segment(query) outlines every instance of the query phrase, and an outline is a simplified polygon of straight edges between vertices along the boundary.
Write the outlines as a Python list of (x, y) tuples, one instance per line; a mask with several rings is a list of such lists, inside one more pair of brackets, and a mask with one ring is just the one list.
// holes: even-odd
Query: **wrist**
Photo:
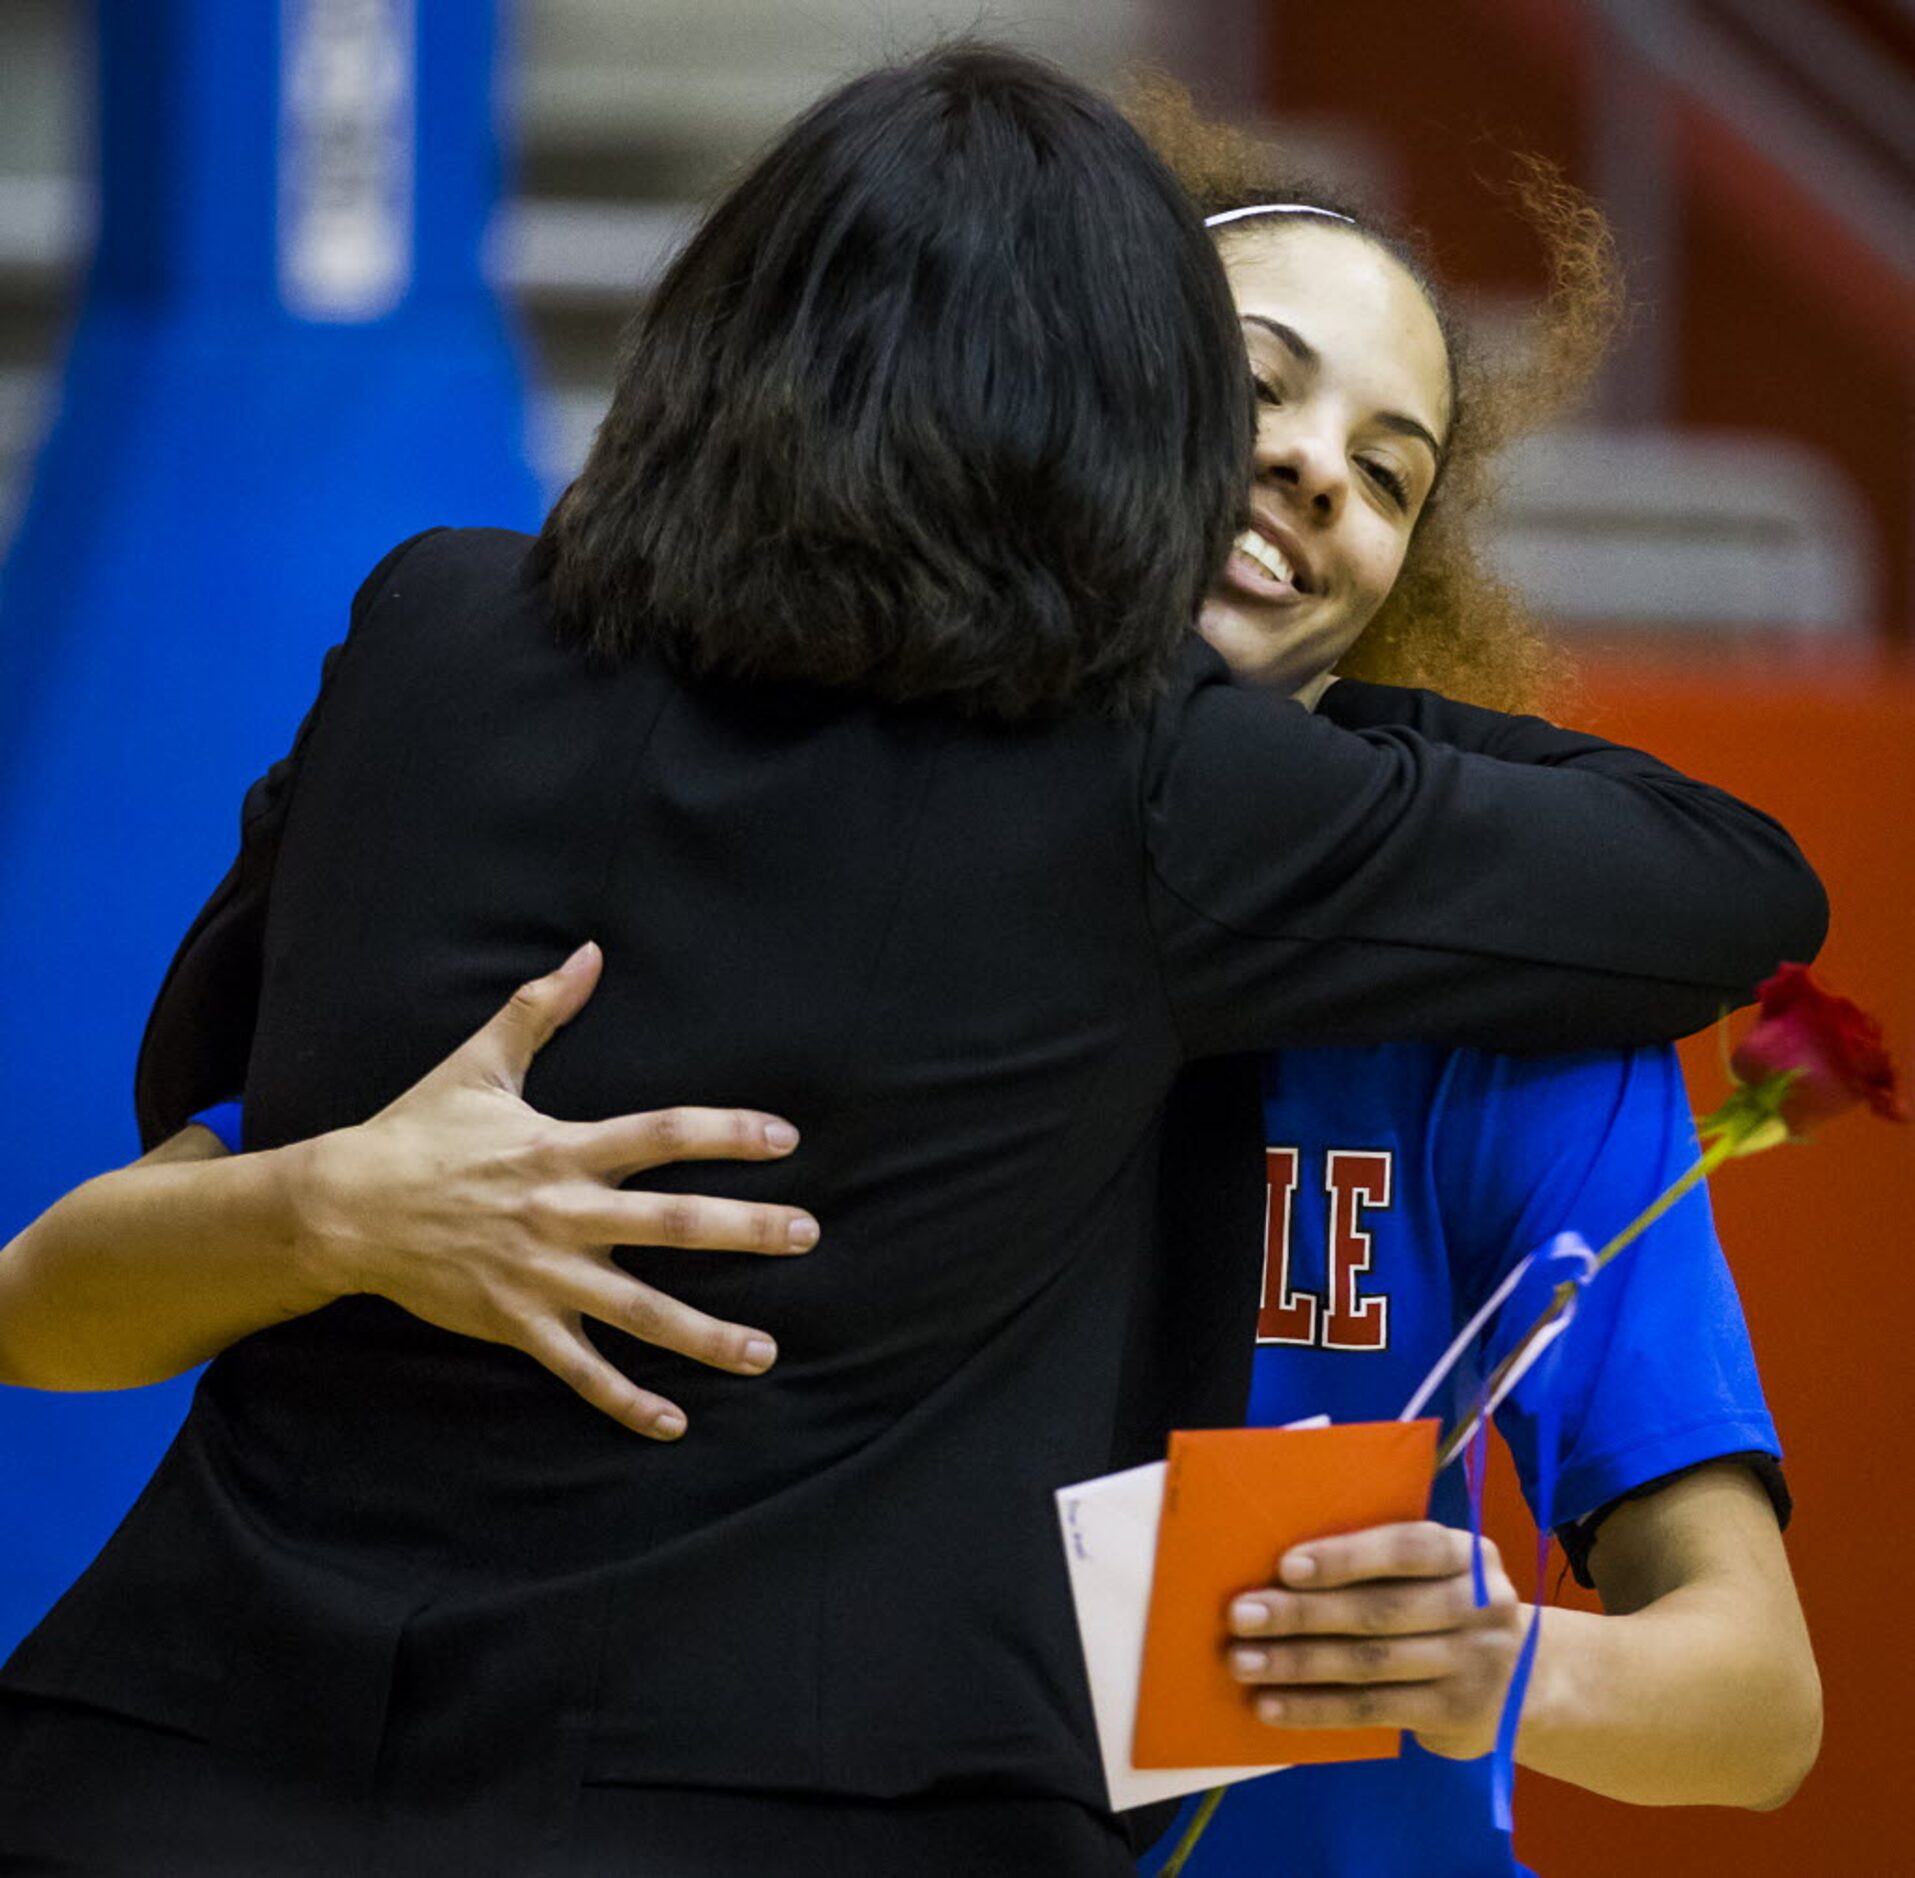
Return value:
[[(1605, 1651), (1615, 1643), (1611, 1628), (1620, 1620), (1605, 1613), (1552, 1606), (1544, 1611), (1541, 1635), (1518, 1734), (1518, 1759), (1555, 1773), (1559, 1754), (1576, 1752), (1578, 1745), (1605, 1726), (1605, 1706), (1602, 1696)], [(1530, 1619), (1534, 1606), (1523, 1605), (1525, 1625)]]
[[(1518, 1660), (1534, 1615), (1534, 1607), (1524, 1602), (1511, 1607), (1507, 1628), (1496, 1627), (1505, 1640), (1497, 1656), (1498, 1669), (1481, 1704), (1471, 1703), (1469, 1715), (1453, 1726), (1416, 1730), (1415, 1739), (1425, 1751), (1454, 1760), (1475, 1760), (1494, 1751)], [(1547, 1675), (1540, 1650), (1523, 1703), (1519, 1745), (1538, 1727), (1546, 1731), (1553, 1725), (1543, 1711), (1570, 1698), (1561, 1685), (1546, 1689)], [(1547, 1637), (1560, 1616), (1576, 1618), (1583, 1614), (1550, 1610), (1543, 1634)], [(1490, 1633), (1483, 1633), (1486, 1644)]]
[(1427, 1752), (1443, 1758), (1460, 1761), (1477, 1760), (1493, 1752), (1496, 1745), (1505, 1694), (1499, 1693), (1489, 1707), (1465, 1724), (1451, 1728), (1417, 1729), (1414, 1734), (1417, 1744)]
[(357, 1266), (358, 1237), (346, 1230), (335, 1199), (335, 1183), (328, 1171), (335, 1159), (339, 1138), (352, 1130), (338, 1130), (256, 1155), (272, 1188), (274, 1213), (281, 1219), (291, 1275), (302, 1299), (300, 1310), (310, 1310), (365, 1289)]

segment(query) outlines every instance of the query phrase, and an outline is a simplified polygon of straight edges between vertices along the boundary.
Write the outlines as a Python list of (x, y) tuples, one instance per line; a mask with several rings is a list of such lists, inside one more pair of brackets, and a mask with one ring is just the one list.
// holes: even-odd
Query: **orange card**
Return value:
[(1438, 1424), (1427, 1420), (1290, 1429), (1218, 1429), (1172, 1433), (1155, 1560), (1132, 1757), (1138, 1769), (1336, 1762), (1395, 1757), (1401, 1740), (1395, 1729), (1287, 1730), (1257, 1720), (1247, 1690), (1226, 1667), (1226, 1611), (1236, 1595), (1273, 1582), (1280, 1557), (1299, 1542), (1426, 1516)]

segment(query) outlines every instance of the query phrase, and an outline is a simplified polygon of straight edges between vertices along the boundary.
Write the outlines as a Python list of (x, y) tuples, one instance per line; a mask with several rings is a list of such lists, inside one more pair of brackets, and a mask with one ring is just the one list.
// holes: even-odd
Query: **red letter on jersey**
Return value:
[(1386, 1295), (1359, 1296), (1358, 1278), (1371, 1267), (1372, 1235), (1357, 1224), (1363, 1207), (1387, 1208), (1391, 1202), (1393, 1154), (1385, 1150), (1330, 1150), (1324, 1179), (1329, 1202), (1328, 1304), (1324, 1319), (1322, 1342), (1326, 1349), (1352, 1351), (1385, 1349), (1388, 1342), (1388, 1300)]
[(1263, 1293), (1257, 1328), (1258, 1344), (1313, 1345), (1316, 1339), (1319, 1301), (1313, 1293), (1294, 1293), (1289, 1270), (1293, 1202), (1299, 1179), (1297, 1149), (1290, 1147), (1266, 1148), (1266, 1256)]

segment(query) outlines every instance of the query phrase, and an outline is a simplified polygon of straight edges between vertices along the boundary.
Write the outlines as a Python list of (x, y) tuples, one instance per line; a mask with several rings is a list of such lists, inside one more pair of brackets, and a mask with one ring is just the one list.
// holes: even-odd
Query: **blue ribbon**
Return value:
[(1488, 1413), (1479, 1413), (1474, 1432), (1464, 1451), (1465, 1478), (1468, 1490), (1472, 1547), (1471, 1558), (1474, 1607), (1478, 1609), (1486, 1608), (1489, 1599), (1484, 1562), (1483, 1524), (1483, 1507), (1487, 1468), (1487, 1434), (1489, 1419)]
[[(1512, 1834), (1516, 1738), (1538, 1648), (1558, 1475), (1561, 1410), (1560, 1360), (1562, 1339), (1574, 1317), (1580, 1292), (1596, 1274), (1595, 1257), (1577, 1234), (1561, 1234), (1538, 1260), (1543, 1267), (1558, 1267), (1552, 1283), (1571, 1278), (1579, 1290), (1566, 1307), (1551, 1338), (1524, 1378), (1536, 1428), (1535, 1512), (1538, 1525), (1533, 1608), (1501, 1712), (1492, 1761), (1492, 1815), (1499, 1832)], [(1482, 1506), (1486, 1432), (1493, 1404), (1479, 1393), (1476, 1427), (1465, 1458), (1470, 1492), (1473, 1593), (1477, 1609), (1489, 1602), (1483, 1562)]]
[(1513, 1795), (1516, 1741), (1523, 1707), (1538, 1651), (1558, 1462), (1557, 1445), (1560, 1410), (1558, 1377), (1561, 1345), (1559, 1338), (1544, 1354), (1532, 1374), (1537, 1419), (1536, 1512), (1538, 1525), (1533, 1608), (1501, 1712), (1492, 1765), (1492, 1805), (1495, 1824), (1504, 1833), (1513, 1832)]

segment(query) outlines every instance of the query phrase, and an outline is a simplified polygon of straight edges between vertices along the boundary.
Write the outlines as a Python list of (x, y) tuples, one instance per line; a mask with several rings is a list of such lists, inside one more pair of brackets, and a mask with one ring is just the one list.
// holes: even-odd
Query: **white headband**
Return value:
[(1325, 218), (1355, 227), (1357, 223), (1352, 216), (1313, 205), (1297, 203), (1271, 203), (1253, 205), (1222, 212), (1206, 217), (1204, 224), (1208, 229), (1249, 217), (1271, 215), (1304, 215)]

